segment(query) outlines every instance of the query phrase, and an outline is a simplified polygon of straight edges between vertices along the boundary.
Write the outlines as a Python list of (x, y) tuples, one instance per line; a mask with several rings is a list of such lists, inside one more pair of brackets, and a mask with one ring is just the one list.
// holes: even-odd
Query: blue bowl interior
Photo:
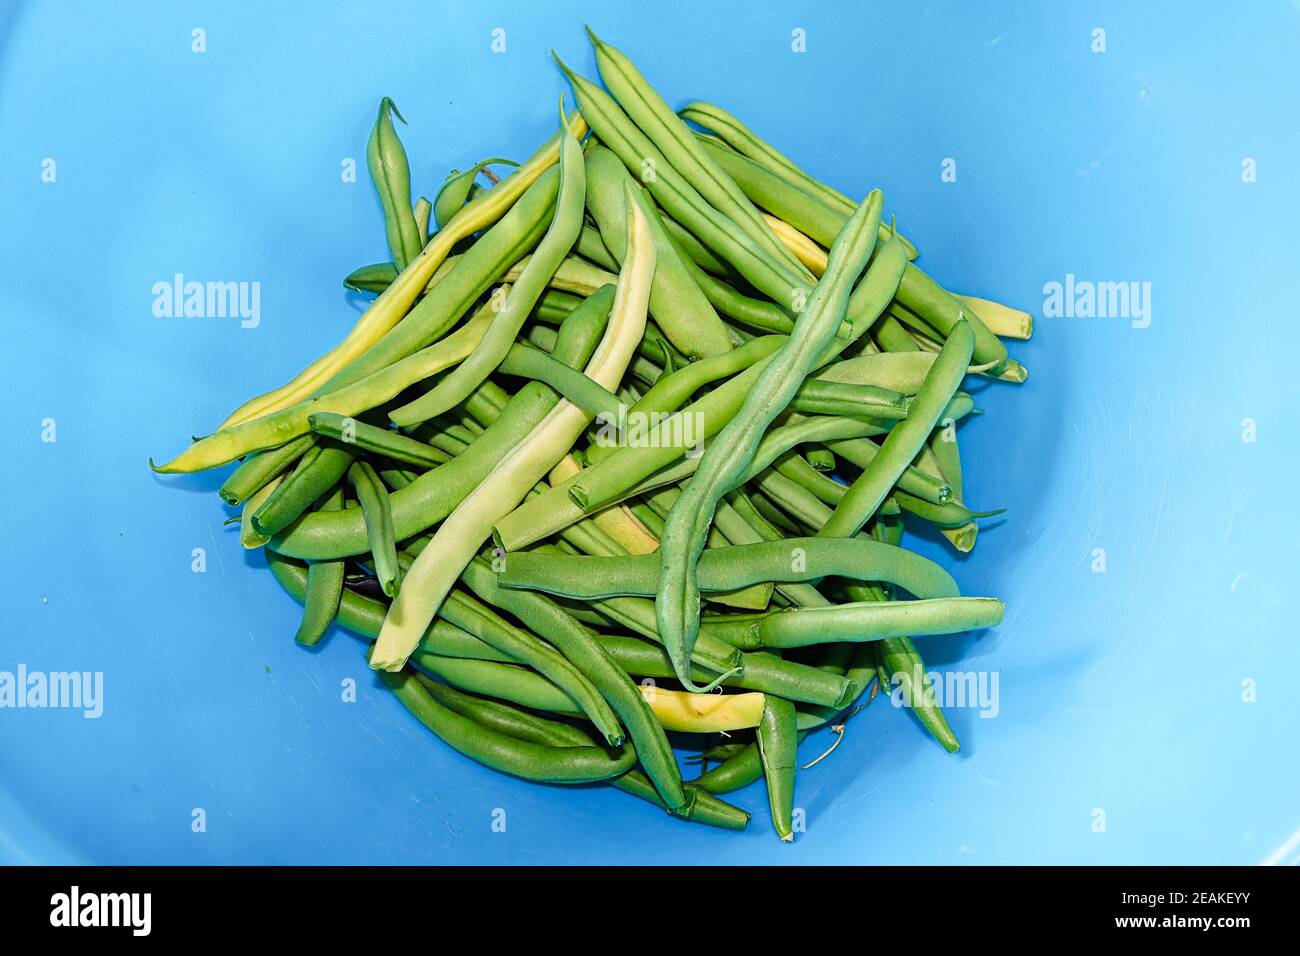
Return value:
[[(1296, 764), (1284, 742), (1297, 717), (1300, 655), (1286, 601), (1293, 564), (1286, 480), (1296, 471), (1293, 300), (1296, 124), (1283, 122), (1296, 87), (1296, 8), (1185, 13), (1177, 4), (1103, 4), (1085, 13), (938, 3), (881, 9), (834, 3), (792, 12), (740, 4), (684, 5), (667, 17), (565, 2), (539, 10), (390, 3), (383, 17), (360, 16), (351, 5), (303, 11), (175, 3), (122, 12), (62, 5), (15, 5), (0, 23), (0, 185), (6, 217), (0, 302), (16, 342), (5, 370), (9, 554), (0, 670), (103, 672), (103, 716), (37, 708), (0, 710), (0, 859), (9, 862), (516, 862), (1243, 863), (1293, 860), (1300, 851)], [(446, 172), (492, 154), (523, 158), (552, 130), (562, 82), (546, 50), (594, 76), (583, 19), (632, 56), (672, 105), (703, 97), (724, 104), (817, 175), (856, 196), (877, 184), (931, 273), (951, 288), (1016, 304), (1039, 315), (1035, 338), (1011, 350), (1033, 373), (1027, 386), (981, 385), (978, 416), (960, 429), (970, 503), (1010, 510), (988, 523), (968, 558), (923, 535), (909, 540), (952, 568), (965, 592), (1005, 599), (1006, 621), (990, 632), (919, 642), (930, 666), (997, 681), (996, 707), (949, 709), (963, 751), (946, 756), (908, 713), (881, 699), (853, 719), (837, 752), (798, 779), (805, 831), (788, 847), (770, 833), (761, 785), (734, 795), (756, 817), (743, 835), (686, 826), (616, 791), (526, 784), (477, 766), (430, 737), (371, 677), (351, 636), (336, 630), (317, 653), (292, 646), (299, 608), (238, 542), (215, 491), (226, 472), (160, 479), (144, 463), (171, 456), (249, 395), (286, 380), (348, 330), (366, 303), (339, 284), (355, 266), (388, 256), (363, 153), (379, 96), (392, 95), (412, 125), (401, 127), (417, 190), (432, 195)], [(154, 317), (152, 288), (173, 278), (260, 282), (260, 322)], [(1046, 283), (1150, 282), (1150, 319), (1044, 317)], [(825, 733), (803, 745), (809, 760), (830, 744)]]

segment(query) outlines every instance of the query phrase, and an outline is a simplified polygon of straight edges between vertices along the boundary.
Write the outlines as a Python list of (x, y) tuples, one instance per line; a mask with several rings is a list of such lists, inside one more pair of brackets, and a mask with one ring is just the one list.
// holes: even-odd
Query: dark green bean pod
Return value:
[(863, 527), (924, 445), (936, 423), (940, 420), (963, 379), (971, 359), (975, 335), (970, 323), (958, 322), (926, 377), (919, 392), (911, 402), (907, 418), (893, 427), (883, 442), (879, 453), (850, 487), (831, 518), (819, 533), (827, 537), (850, 537)]
[(419, 466), (427, 470), (450, 460), (450, 456), (424, 443), (391, 430), (362, 422), (352, 417), (333, 413), (317, 413), (310, 416), (308, 420), (313, 432), (370, 453), (381, 455), (391, 460)]
[[(593, 741), (586, 731), (571, 724), (539, 717), (506, 704), (469, 695), (433, 681), (423, 681), (426, 690), (445, 706), (483, 725), (522, 740), (556, 747), (573, 746), (590, 746)], [(693, 822), (729, 829), (744, 829), (750, 815), (704, 791), (693, 791), (694, 798), (685, 813), (680, 815)], [(608, 782), (612, 786), (666, 810), (663, 801), (649, 778), (639, 770), (634, 768)]]
[[(345, 561), (340, 559), (310, 563), (307, 571), (303, 615), (299, 628), (295, 635), (295, 642), (307, 646), (313, 646), (319, 642), (337, 616), (344, 585)], [(327, 511), (340, 510), (344, 505), (344, 495), (341, 488), (335, 488), (321, 504), (320, 510)]]
[(393, 114), (406, 123), (390, 98), (383, 97), (367, 148), (368, 166), (383, 209), (386, 233), (391, 256), (399, 271), (419, 253), (422, 247), (411, 204), (409, 163), (392, 120)]
[(765, 777), (773, 826), (780, 838), (787, 842), (793, 841), (793, 804), (797, 763), (798, 732), (794, 705), (790, 701), (769, 694), (765, 696), (762, 716), (756, 734), (757, 746)]
[(664, 805), (674, 814), (690, 815), (693, 795), (683, 790), (680, 772), (663, 729), (632, 681), (595, 639), (591, 631), (566, 613), (558, 604), (540, 595), (512, 591), (499, 587), (499, 577), (482, 559), (474, 559), (462, 575), (462, 580), (484, 601), (513, 615), (537, 634), (548, 640), (592, 681), (618, 715), (635, 745), (642, 765)]
[[(447, 657), (503, 662), (511, 659), (480, 639), (442, 619), (436, 619), (425, 633), (419, 646), (421, 652)], [(387, 610), (387, 605), (344, 588), (338, 607), (337, 621), (341, 627), (372, 641), (378, 633)], [(285, 591), (300, 602), (305, 602), (309, 568), (267, 549), (266, 554), (268, 566)]]
[(376, 575), (385, 594), (392, 598), (398, 592), (401, 574), (397, 559), (395, 535), (388, 493), (371, 465), (363, 461), (355, 461), (348, 470), (348, 480), (357, 495), (368, 533), (369, 549), (374, 556)]
[(579, 668), (553, 647), (529, 632), (510, 624), (470, 595), (452, 591), (440, 608), (441, 615), (453, 624), (473, 634), (514, 659), (531, 667), (558, 687), (576, 703), (587, 717), (600, 731), (611, 746), (623, 742), (624, 735), (618, 720), (598, 690)]
[(317, 444), (303, 456), (294, 470), (253, 514), (251, 519), (254, 530), (263, 536), (272, 537), (286, 528), (340, 481), (354, 460), (356, 454), (347, 448)]
[(315, 437), (308, 435), (303, 435), (279, 447), (250, 454), (225, 480), (219, 490), (220, 496), (229, 504), (233, 506), (241, 504), (302, 457), (315, 444)]
[[(743, 654), (744, 668), (741, 675), (724, 680), (725, 685), (830, 707), (842, 708), (859, 693), (859, 687), (842, 677), (764, 653)], [(621, 667), (630, 674), (641, 677), (670, 678), (674, 676), (672, 664), (662, 647), (637, 638), (608, 635), (598, 635), (597, 640)], [(693, 665), (693, 676), (702, 681), (711, 681), (716, 675)]]
[(594, 746), (553, 747), (522, 741), (486, 727), (456, 713), (436, 701), (416, 675), (410, 671), (396, 672), (378, 671), (379, 678), (417, 719), (454, 749), (484, 765), (529, 780), (570, 784), (608, 780), (626, 772), (636, 763), (636, 754), (630, 744), (611, 749)]
[[(794, 537), (783, 540), (704, 550), (698, 562), (698, 582), (703, 591), (727, 591), (766, 581), (803, 581), (835, 576), (893, 583), (921, 598), (959, 596), (956, 583), (945, 569), (921, 555), (887, 544), (863, 538)], [(525, 552), (508, 554), (498, 579), (504, 587), (538, 590), (574, 598), (600, 599), (623, 595), (654, 595), (659, 587), (660, 569), (656, 555), (583, 557)]]
[(536, 348), (516, 344), (510, 347), (505, 358), (498, 367), (499, 372), (546, 383), (566, 399), (591, 415), (612, 422), (617, 421), (623, 404), (618, 397), (582, 373)]
[(807, 449), (804, 456), (810, 466), (819, 472), (827, 474), (835, 471), (836, 465), (834, 453), (824, 446)]

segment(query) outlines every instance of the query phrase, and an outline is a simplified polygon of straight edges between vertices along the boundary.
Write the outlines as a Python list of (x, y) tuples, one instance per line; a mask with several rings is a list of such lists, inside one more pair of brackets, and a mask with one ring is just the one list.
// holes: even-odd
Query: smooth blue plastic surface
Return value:
[[(0, 15), (0, 162), (4, 553), (0, 670), (103, 672), (103, 717), (56, 709), (0, 709), (0, 860), (7, 862), (361, 863), (1292, 863), (1300, 854), (1300, 765), (1295, 751), (1300, 655), (1295, 623), (1298, 323), (1295, 289), (1300, 11), (1295, 5), (1088, 4), (1091, 9), (969, 3), (768, 5), (746, 4), (384, 4), (372, 14), (355, 4), (9, 4)], [(337, 630), (315, 654), (292, 646), (299, 608), (240, 546), (215, 491), (225, 473), (155, 478), (145, 460), (170, 458), (247, 397), (284, 381), (346, 333), (365, 304), (340, 287), (350, 269), (386, 257), (379, 207), (365, 172), (364, 147), (380, 96), (396, 99), (416, 190), (432, 196), (447, 171), (495, 154), (523, 159), (551, 132), (562, 81), (546, 50), (594, 76), (583, 20), (630, 55), (673, 106), (701, 97), (724, 105), (819, 176), (856, 196), (877, 184), (930, 271), (948, 287), (1018, 305), (1039, 315), (1034, 340), (1011, 349), (1032, 371), (1028, 385), (980, 388), (981, 416), (961, 428), (969, 502), (1010, 511), (987, 525), (967, 559), (929, 541), (968, 593), (1003, 597), (1007, 619), (990, 633), (920, 642), (935, 669), (999, 675), (997, 717), (950, 709), (963, 751), (945, 756), (909, 715), (880, 699), (851, 721), (842, 747), (798, 780), (807, 830), (789, 847), (772, 835), (760, 786), (735, 796), (755, 817), (743, 835), (687, 825), (611, 789), (561, 790), (513, 780), (468, 762), (431, 737), (368, 675), (357, 640)], [(260, 282), (260, 320), (154, 317), (152, 287), (179, 274), (196, 281)], [(1044, 285), (1070, 275), (1092, 282), (1150, 282), (1150, 320), (1043, 317)], [(801, 748), (808, 760), (830, 744), (824, 733)], [(357, 162), (357, 182), (341, 181), (345, 160)], [(192, 52), (194, 28), (205, 30), (206, 52)]]

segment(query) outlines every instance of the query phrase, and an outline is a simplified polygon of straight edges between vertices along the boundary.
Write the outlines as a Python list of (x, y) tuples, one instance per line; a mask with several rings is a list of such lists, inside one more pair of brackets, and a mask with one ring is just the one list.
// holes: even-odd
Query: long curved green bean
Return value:
[[(873, 192), (856, 211), (831, 249), (826, 272), (799, 318), (789, 340), (764, 366), (742, 408), (706, 450), (699, 467), (667, 519), (660, 550), (661, 578), (657, 590), (656, 612), (661, 633), (680, 680), (688, 690), (697, 690), (688, 673), (689, 653), (699, 629), (699, 595), (695, 567), (719, 499), (738, 484), (753, 457), (766, 427), (787, 405), (813, 366), (814, 361), (833, 337), (845, 315), (852, 286), (862, 272), (875, 243), (882, 201), (880, 192)], [(877, 282), (869, 272), (864, 284)]]
[(621, 719), (636, 747), (641, 764), (662, 802), (672, 813), (688, 814), (692, 797), (683, 791), (680, 773), (665, 733), (636, 687), (589, 630), (547, 596), (501, 588), (496, 575), (479, 558), (467, 566), (461, 578), (482, 600), (513, 615), (537, 634), (548, 640), (592, 681)]
[[(931, 560), (904, 549), (863, 538), (796, 537), (775, 541), (704, 550), (699, 559), (696, 578), (702, 591), (727, 591), (766, 581), (809, 581), (831, 576), (896, 584), (919, 598), (956, 597), (960, 593), (948, 572)], [(593, 557), (525, 552), (507, 554), (499, 578), (502, 586), (540, 591), (572, 598), (596, 599), (619, 596), (656, 595), (660, 585), (660, 566), (656, 555)]]
[(862, 602), (775, 612), (753, 622), (750, 626), (759, 644), (765, 647), (787, 648), (834, 642), (866, 642), (895, 637), (957, 633), (962, 631), (991, 627), (1001, 622), (1004, 609), (1003, 603), (997, 599), (974, 597), (946, 598), (909, 601)]
[(540, 638), (510, 624), (469, 595), (454, 591), (448, 595), (439, 613), (451, 623), (475, 635), (498, 650), (533, 669), (546, 678), (573, 700), (612, 747), (624, 741), (624, 734), (615, 715), (591, 681), (567, 658)]
[(970, 323), (957, 322), (927, 376), (925, 382), (911, 404), (907, 418), (893, 428), (883, 442), (880, 452), (853, 483), (835, 510), (834, 514), (819, 533), (829, 537), (848, 537), (857, 533), (877, 509), (908, 464), (916, 457), (966, 374), (975, 341), (975, 334)]
[[(543, 718), (503, 703), (462, 693), (447, 685), (431, 681), (422, 682), (431, 695), (445, 706), (483, 725), (519, 739), (554, 747), (577, 746), (590, 746), (593, 740), (585, 731), (565, 722)], [(704, 791), (692, 790), (692, 800), (677, 815), (690, 821), (729, 829), (744, 829), (750, 815)], [(668, 809), (648, 776), (635, 768), (609, 781), (610, 785), (664, 809)]]
[(380, 671), (381, 680), (416, 718), (454, 749), (480, 763), (525, 779), (555, 783), (586, 783), (610, 779), (624, 773), (634, 765), (636, 758), (633, 748), (626, 744), (612, 750), (593, 746), (550, 747), (519, 740), (488, 728), (464, 717), (438, 703), (414, 673)]

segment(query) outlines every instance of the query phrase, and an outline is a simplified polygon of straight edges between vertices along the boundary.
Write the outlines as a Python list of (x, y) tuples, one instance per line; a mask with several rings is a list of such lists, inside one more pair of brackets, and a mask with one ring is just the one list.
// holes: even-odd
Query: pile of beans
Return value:
[[(886, 217), (879, 190), (857, 203), (811, 176), (722, 108), (698, 101), (674, 113), (624, 54), (591, 35), (603, 87), (561, 66), (578, 105), (567, 115), (561, 98), (557, 132), (521, 165), (494, 157), (448, 176), (433, 200), (411, 198), (410, 170), (389, 99), (382, 100), (367, 151), (392, 260), (357, 269), (344, 284), (374, 300), (345, 339), (286, 384), (249, 400), (158, 472), (186, 473), (238, 463), (220, 488), (247, 548), (262, 548), (275, 578), (305, 606), (296, 641), (313, 646), (336, 624), (366, 639), (369, 663), (414, 716), (458, 752), (512, 775), (552, 783), (606, 782), (686, 820), (740, 830), (750, 815), (717, 796), (764, 778), (775, 832), (792, 840), (798, 743), (823, 727), (842, 738), (846, 719), (886, 687), (949, 752), (958, 748), (911, 637), (991, 627), (1003, 618), (1000, 600), (964, 596), (942, 566), (900, 546), (905, 523), (936, 528), (957, 551), (971, 551), (983, 516), (965, 505), (956, 425), (976, 409), (962, 386), (969, 376), (1022, 384), (1028, 375), (1002, 341), (1030, 336), (1029, 314), (946, 290), (916, 265), (917, 250)], [(674, 744), (702, 771), (684, 780)]]

